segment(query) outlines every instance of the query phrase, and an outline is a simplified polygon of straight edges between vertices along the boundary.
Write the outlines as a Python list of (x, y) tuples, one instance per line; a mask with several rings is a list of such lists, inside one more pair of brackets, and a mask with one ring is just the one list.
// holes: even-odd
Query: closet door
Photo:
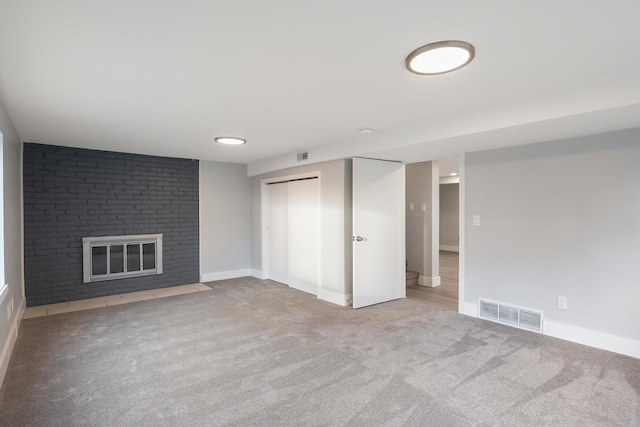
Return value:
[(287, 183), (278, 183), (266, 185), (267, 195), (267, 229), (268, 251), (267, 276), (270, 279), (285, 284), (289, 284), (288, 261), (288, 210)]
[(306, 180), (289, 181), (288, 186), (288, 258), (289, 286), (316, 295), (317, 291), (319, 266), (320, 226), (320, 188), (318, 179), (304, 179)]

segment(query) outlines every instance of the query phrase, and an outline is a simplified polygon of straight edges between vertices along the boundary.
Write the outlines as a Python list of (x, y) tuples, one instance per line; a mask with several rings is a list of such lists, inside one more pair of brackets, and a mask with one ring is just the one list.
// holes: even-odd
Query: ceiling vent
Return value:
[(479, 307), (479, 318), (535, 332), (542, 333), (542, 329), (543, 313), (539, 311), (524, 308), (481, 299)]
[(305, 153), (301, 153), (297, 154), (297, 161), (304, 161), (308, 159), (308, 152), (303, 152)]

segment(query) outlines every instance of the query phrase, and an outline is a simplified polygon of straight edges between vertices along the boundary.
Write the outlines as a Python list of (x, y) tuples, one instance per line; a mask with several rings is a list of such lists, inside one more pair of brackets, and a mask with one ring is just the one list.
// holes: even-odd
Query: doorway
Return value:
[(458, 311), (459, 307), (459, 264), (460, 208), (459, 204), (460, 200), (459, 186), (460, 158), (458, 156), (437, 160), (406, 165), (413, 172), (407, 176), (407, 223), (412, 225), (407, 234), (407, 297), (439, 305), (445, 308)]

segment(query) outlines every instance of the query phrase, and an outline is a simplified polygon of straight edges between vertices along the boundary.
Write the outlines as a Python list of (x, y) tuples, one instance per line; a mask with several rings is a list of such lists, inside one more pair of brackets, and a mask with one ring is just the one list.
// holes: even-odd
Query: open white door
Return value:
[(405, 266), (405, 213), (404, 208), (405, 186), (404, 164), (394, 162), (359, 158), (353, 158), (353, 164), (353, 308), (358, 308), (406, 297)]

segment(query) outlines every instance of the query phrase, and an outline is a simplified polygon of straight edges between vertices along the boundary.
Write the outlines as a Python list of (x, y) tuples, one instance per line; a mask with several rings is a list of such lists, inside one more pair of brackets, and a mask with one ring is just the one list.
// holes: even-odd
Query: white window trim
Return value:
[[(145, 235), (112, 236), (86, 237), (82, 238), (83, 244), (83, 283), (88, 283), (126, 278), (161, 274), (163, 273), (162, 250), (162, 234), (149, 234)], [(125, 247), (124, 254), (124, 273), (108, 273), (105, 275), (96, 276), (92, 275), (92, 248), (99, 246), (111, 246), (114, 245), (122, 245)], [(139, 270), (132, 272), (127, 272), (126, 268), (127, 264), (126, 257), (126, 245), (137, 244), (144, 244), (147, 243), (152, 243), (156, 244), (155, 251), (156, 262), (155, 269), (143, 270)]]

